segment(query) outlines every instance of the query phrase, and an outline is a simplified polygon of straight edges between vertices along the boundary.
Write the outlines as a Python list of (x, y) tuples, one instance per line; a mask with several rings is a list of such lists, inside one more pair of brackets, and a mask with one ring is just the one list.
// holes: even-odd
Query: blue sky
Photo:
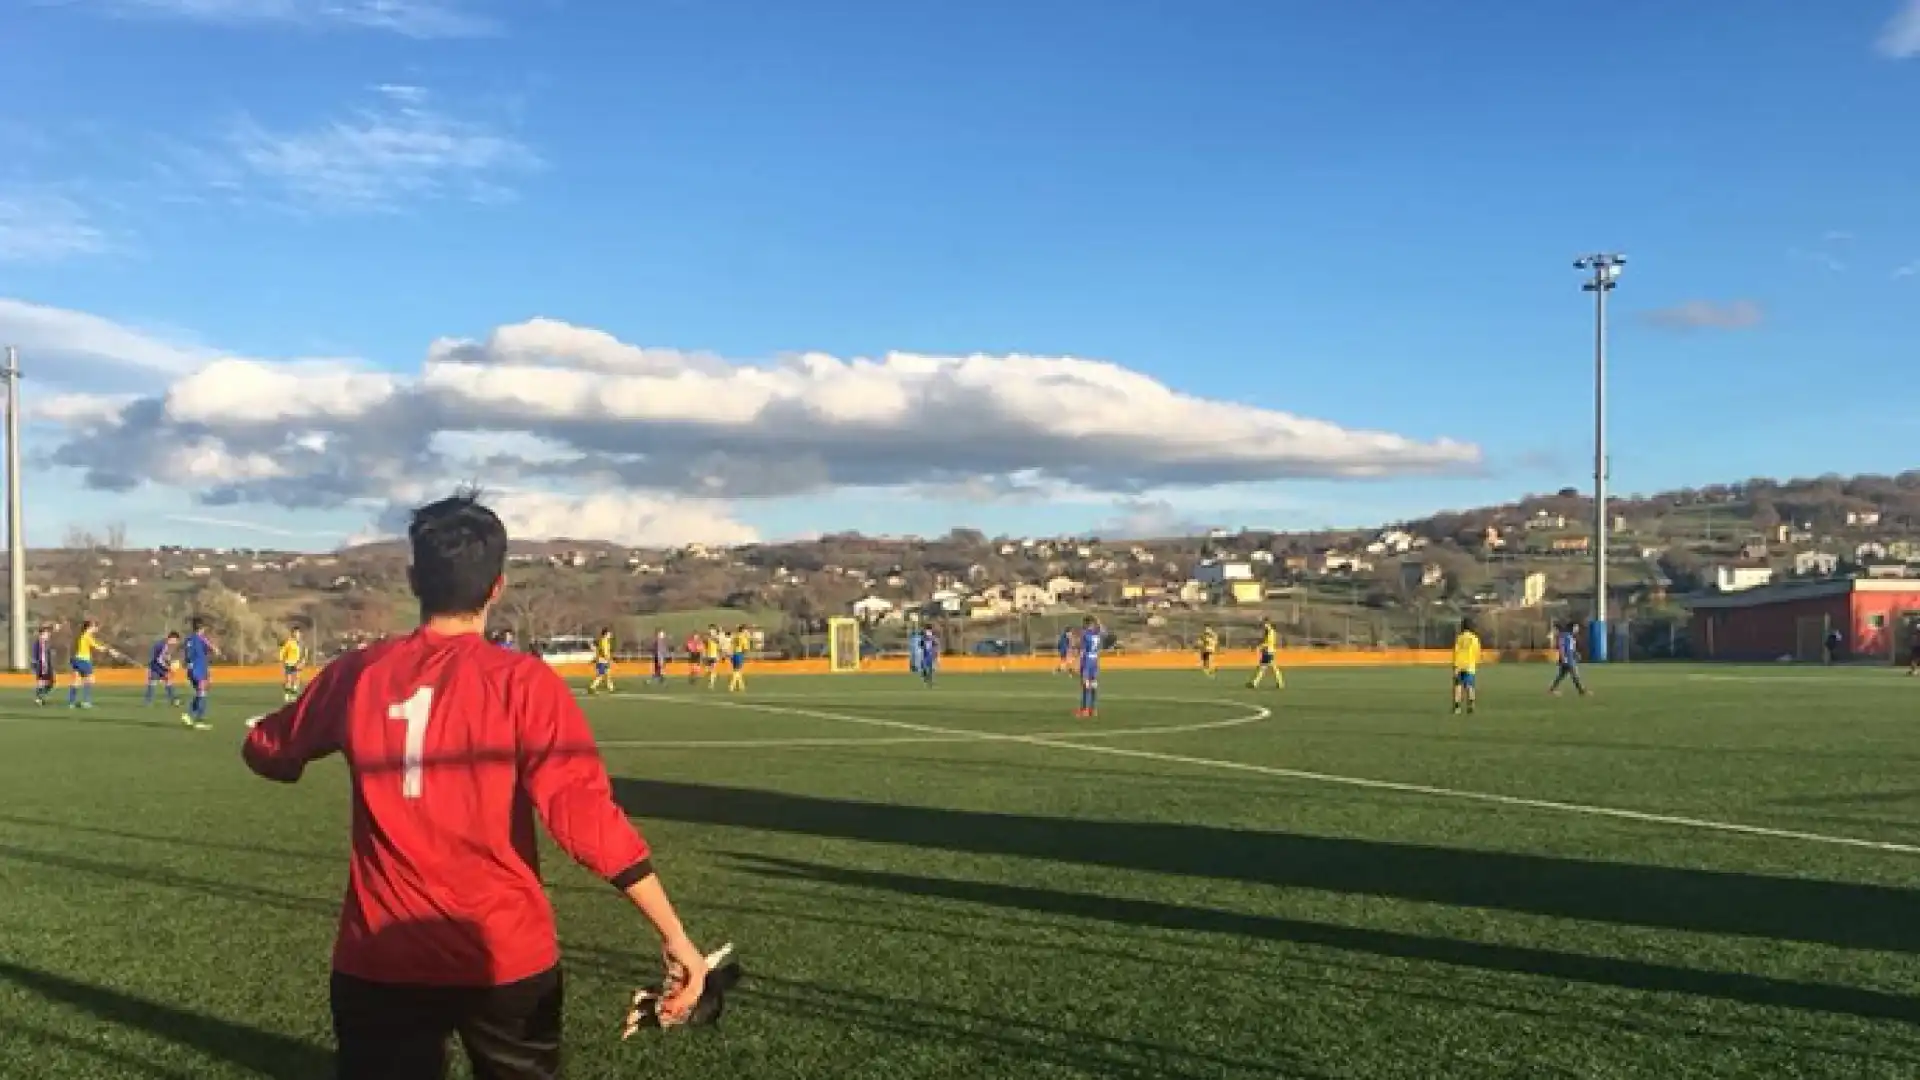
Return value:
[(658, 542), (822, 532), (1061, 531), (1369, 523), (1590, 481), (1590, 305), (1570, 260), (1597, 247), (1631, 255), (1614, 307), (1613, 483), (1624, 492), (1763, 475), (1907, 469), (1917, 391), (1904, 372), (1920, 333), (1920, 144), (1909, 137), (1920, 94), (1920, 0), (1593, 5), (1238, 2), (971, 3), (497, 0), (15, 0), (0, 23), (0, 339), (20, 344), (29, 371), (32, 538), (122, 520), (138, 541), (323, 545), (392, 527), (395, 509), (470, 475), (491, 481), (517, 530)]

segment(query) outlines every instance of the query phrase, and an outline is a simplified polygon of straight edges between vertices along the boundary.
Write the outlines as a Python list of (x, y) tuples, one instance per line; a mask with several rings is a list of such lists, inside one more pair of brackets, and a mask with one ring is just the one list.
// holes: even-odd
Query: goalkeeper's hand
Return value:
[(740, 979), (740, 967), (733, 957), (733, 945), (725, 945), (704, 957), (689, 944), (685, 949), (665, 949), (666, 974), (661, 985), (643, 987), (635, 991), (624, 1023), (622, 1039), (629, 1038), (642, 1027), (670, 1028), (685, 1025), (698, 1026), (716, 1023), (724, 1009), (725, 994)]

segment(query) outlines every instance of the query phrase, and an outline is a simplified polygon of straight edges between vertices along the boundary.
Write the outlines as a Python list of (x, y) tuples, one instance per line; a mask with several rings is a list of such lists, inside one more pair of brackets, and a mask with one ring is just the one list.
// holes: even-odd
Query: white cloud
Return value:
[(110, 248), (106, 234), (96, 226), (78, 204), (63, 196), (46, 193), (0, 191), (0, 262), (52, 262), (80, 256), (102, 254)]
[(244, 519), (217, 516), (182, 514), (167, 514), (165, 520), (175, 523), (246, 532), (285, 538), (307, 538), (312, 537), (341, 539), (343, 534), (326, 531), (289, 529)]
[(1892, 276), (1897, 279), (1920, 275), (1920, 259), (1916, 259), (1895, 269)]
[(1758, 303), (1750, 300), (1719, 302), (1697, 299), (1643, 313), (1644, 320), (1654, 326), (1675, 331), (1751, 329), (1764, 322), (1764, 311)]
[(542, 166), (538, 155), (508, 131), (478, 120), (459, 117), (435, 107), (425, 89), (391, 84), (375, 87), (376, 101), (340, 118), (309, 129), (275, 129), (250, 118), (240, 123), (228, 138), (236, 169), (217, 158), (199, 169), (211, 184), (227, 190), (246, 187), (249, 182), (265, 184), (296, 206), (330, 212), (383, 211), (418, 202), (447, 199), (493, 202), (512, 196), (511, 180)]
[(0, 342), (18, 346), (22, 370), (37, 384), (88, 386), (109, 385), (131, 378), (143, 380), (190, 374), (218, 355), (200, 346), (177, 344), (95, 315), (0, 297)]
[(334, 27), (388, 32), (420, 39), (479, 36), (497, 32), (498, 24), (474, 10), (474, 5), (453, 0), (53, 0), (62, 6), (92, 10), (113, 16), (171, 18), (232, 26), (280, 24), (321, 28)]
[(1104, 521), (1092, 531), (1093, 535), (1114, 539), (1158, 539), (1201, 534), (1208, 528), (1164, 499), (1127, 499), (1116, 502), (1114, 516)]
[(1906, 59), (1920, 56), (1920, 0), (1904, 0), (1903, 4), (1885, 25), (1877, 42), (1877, 48), (1884, 55), (1897, 59)]
[[(182, 486), (210, 505), (262, 503), (299, 508), (403, 506), (442, 493), (455, 481), (474, 479), (494, 488), (522, 534), (621, 539), (637, 542), (736, 541), (752, 532), (731, 516), (742, 500), (801, 497), (838, 489), (883, 489), (899, 498), (1136, 500), (1158, 491), (1289, 478), (1357, 478), (1462, 472), (1477, 468), (1481, 453), (1471, 444), (1360, 430), (1234, 402), (1195, 397), (1116, 364), (1070, 357), (890, 354), (869, 360), (804, 354), (761, 363), (632, 346), (599, 331), (538, 319), (500, 328), (484, 340), (439, 339), (415, 373), (384, 372), (341, 360), (277, 362), (214, 356), (134, 400), (71, 397), (39, 414), (72, 432), (50, 455), (100, 489)], [(99, 332), (100, 320), (65, 312), (68, 324)], [(122, 341), (151, 350), (151, 340), (127, 331)]]

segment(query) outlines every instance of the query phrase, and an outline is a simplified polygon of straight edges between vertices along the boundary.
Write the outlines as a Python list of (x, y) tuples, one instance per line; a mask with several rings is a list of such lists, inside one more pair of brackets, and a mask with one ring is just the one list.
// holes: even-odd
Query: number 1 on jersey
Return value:
[(407, 701), (390, 704), (387, 712), (389, 720), (402, 720), (406, 724), (402, 768), (402, 794), (405, 799), (418, 799), (422, 797), (424, 781), (424, 753), (427, 728), (430, 716), (434, 692), (432, 687), (419, 687)]

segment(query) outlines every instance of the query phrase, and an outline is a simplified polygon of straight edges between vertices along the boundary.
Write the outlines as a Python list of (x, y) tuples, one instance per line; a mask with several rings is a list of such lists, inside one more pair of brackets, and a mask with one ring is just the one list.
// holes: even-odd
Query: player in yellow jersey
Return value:
[(1470, 621), (1463, 621), (1453, 646), (1452, 667), (1453, 672), (1452, 709), (1454, 714), (1475, 712), (1477, 705), (1476, 676), (1482, 650), (1481, 642)]
[(1219, 644), (1218, 635), (1210, 625), (1203, 628), (1198, 641), (1199, 659), (1202, 673), (1211, 678), (1216, 675), (1215, 658)]
[(1248, 684), (1248, 688), (1257, 688), (1261, 685), (1265, 675), (1270, 672), (1274, 679), (1274, 689), (1284, 689), (1284, 678), (1277, 666), (1276, 658), (1279, 641), (1277, 629), (1270, 619), (1262, 619), (1262, 633), (1258, 647), (1258, 664), (1254, 675)]
[(741, 624), (732, 637), (730, 659), (731, 673), (729, 681), (728, 692), (744, 692), (746, 688), (744, 669), (748, 653), (753, 649), (752, 636), (747, 625)]
[(68, 706), (72, 708), (93, 709), (94, 663), (96, 653), (123, 659), (122, 655), (103, 643), (99, 638), (98, 625), (94, 620), (85, 620), (72, 645), (70, 664), (73, 675), (68, 697)]
[(302, 639), (302, 632), (299, 627), (290, 627), (288, 635), (279, 648), (279, 657), (283, 672), (283, 699), (289, 703), (298, 699), (301, 690), (300, 673), (306, 658), (306, 653)]
[(732, 650), (730, 637), (715, 624), (710, 624), (707, 633), (707, 647), (703, 656), (703, 663), (707, 676), (709, 690), (717, 689), (717, 682), (723, 657), (728, 657)]
[(595, 675), (588, 689), (588, 694), (613, 693), (615, 689), (612, 673), (614, 646), (614, 638), (611, 628), (602, 628), (593, 645)]

